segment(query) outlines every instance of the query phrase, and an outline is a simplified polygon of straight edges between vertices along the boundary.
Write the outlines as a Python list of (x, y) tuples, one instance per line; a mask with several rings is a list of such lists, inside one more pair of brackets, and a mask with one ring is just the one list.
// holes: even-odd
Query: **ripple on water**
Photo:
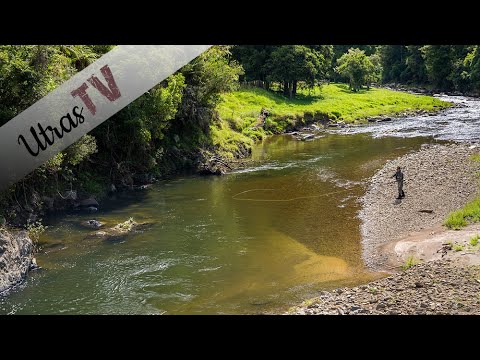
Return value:
[(457, 96), (448, 96), (438, 96), (439, 99), (452, 102), (458, 104), (464, 104), (465, 109), (452, 108), (433, 116), (426, 115), (407, 117), (390, 122), (375, 123), (365, 126), (348, 128), (336, 130), (337, 132), (342, 133), (354, 134), (359, 133), (371, 133), (374, 138), (379, 138), (388, 136), (399, 137), (433, 137), (438, 140), (469, 141), (477, 141), (480, 137), (480, 99)]

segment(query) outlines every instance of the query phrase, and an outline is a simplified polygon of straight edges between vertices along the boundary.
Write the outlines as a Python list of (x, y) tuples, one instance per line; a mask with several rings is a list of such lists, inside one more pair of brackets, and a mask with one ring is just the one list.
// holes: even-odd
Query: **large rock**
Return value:
[(128, 234), (141, 232), (152, 225), (151, 223), (137, 223), (131, 217), (130, 219), (113, 227), (106, 229), (102, 231), (97, 231), (86, 236), (85, 239), (99, 239), (110, 242), (115, 242), (123, 240)]
[(7, 291), (14, 286), (22, 282), (25, 278), (31, 266), (33, 255), (33, 244), (26, 231), (22, 231), (17, 233), (10, 233), (3, 229), (0, 232), (0, 294)]

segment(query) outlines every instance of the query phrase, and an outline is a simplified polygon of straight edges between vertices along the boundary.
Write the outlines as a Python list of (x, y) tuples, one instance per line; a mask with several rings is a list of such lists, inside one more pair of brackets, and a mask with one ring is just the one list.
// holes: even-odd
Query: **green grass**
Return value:
[(419, 263), (419, 261), (412, 255), (407, 258), (402, 266), (402, 269), (405, 270), (406, 270)]
[(304, 90), (293, 99), (289, 99), (279, 94), (256, 88), (246, 87), (234, 92), (223, 95), (223, 100), (217, 108), (222, 119), (228, 119), (242, 128), (245, 122), (253, 122), (257, 117), (262, 107), (269, 110), (274, 118), (302, 118), (306, 115), (318, 113), (327, 114), (329, 118), (351, 122), (381, 115), (393, 115), (407, 111), (423, 109), (427, 111), (438, 110), (452, 105), (432, 97), (411, 94), (383, 89), (373, 88), (369, 90), (364, 89), (358, 92), (351, 92), (346, 84), (331, 84), (317, 87), (311, 91)]
[(472, 246), (477, 246), (479, 244), (480, 236), (480, 235), (477, 234), (475, 235), (474, 236), (470, 238), (469, 244)]
[[(255, 140), (260, 140), (266, 135), (285, 132), (296, 124), (303, 124), (319, 121), (331, 120), (335, 121), (354, 122), (363, 121), (368, 118), (383, 115), (392, 115), (419, 110), (433, 111), (439, 110), (452, 105), (432, 97), (411, 94), (384, 89), (373, 88), (369, 90), (364, 89), (358, 92), (351, 92), (346, 84), (329, 84), (310, 90), (301, 90), (295, 99), (289, 99), (280, 94), (254, 87), (243, 87), (236, 91), (222, 95), (222, 99), (216, 108), (220, 117), (220, 121), (211, 127), (213, 141), (215, 146), (229, 156), (234, 153), (238, 143), (242, 143), (251, 146)], [(267, 109), (270, 113), (266, 121), (265, 128), (253, 129), (262, 108)]]
[(252, 146), (254, 142), (254, 140), (263, 138), (261, 133), (256, 139), (253, 135), (250, 137), (240, 132), (236, 129), (232, 129), (226, 122), (222, 121), (218, 125), (213, 125), (210, 127), (212, 138), (213, 144), (220, 152), (224, 156), (228, 158), (233, 159), (234, 155), (233, 154), (237, 151), (240, 144), (248, 148)]
[(472, 154), (470, 158), (472, 161), (479, 162), (480, 162), (480, 154), (474, 154), (473, 155)]
[(451, 229), (458, 230), (466, 226), (470, 223), (472, 223), (480, 221), (480, 198), (478, 198), (468, 203), (461, 209), (451, 212), (448, 216), (444, 223), (444, 225)]

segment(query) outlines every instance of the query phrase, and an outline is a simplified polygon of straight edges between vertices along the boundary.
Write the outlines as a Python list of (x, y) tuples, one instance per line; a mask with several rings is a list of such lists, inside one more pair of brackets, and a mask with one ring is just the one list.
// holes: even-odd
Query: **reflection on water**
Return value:
[(91, 230), (80, 227), (80, 221), (90, 219), (93, 215), (77, 214), (49, 219), (50, 228), (41, 243), (37, 260), (44, 270), (32, 273), (27, 282), (11, 295), (0, 300), (0, 313), (60, 313), (71, 314), (94, 313), (156, 314), (169, 313), (251, 313), (281, 311), (320, 290), (348, 284), (357, 284), (380, 275), (367, 272), (362, 264), (357, 200), (364, 192), (365, 182), (386, 160), (417, 148), (428, 139), (381, 138), (372, 140), (367, 134), (342, 136), (332, 134), (310, 142), (295, 141), (289, 136), (271, 137), (257, 146), (253, 154), (256, 166), (221, 177), (188, 177), (160, 183), (144, 191), (122, 194), (108, 201), (95, 218), (112, 226), (131, 217), (140, 222), (150, 222), (154, 225), (143, 233), (132, 234), (117, 242), (107, 242), (86, 237)]

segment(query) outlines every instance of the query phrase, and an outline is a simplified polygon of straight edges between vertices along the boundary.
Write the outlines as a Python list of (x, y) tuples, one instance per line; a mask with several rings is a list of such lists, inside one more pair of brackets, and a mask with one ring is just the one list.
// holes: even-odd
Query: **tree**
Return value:
[(378, 57), (374, 57), (374, 64), (364, 51), (356, 48), (349, 50), (337, 60), (338, 67), (337, 65), (336, 71), (341, 75), (348, 78), (350, 87), (354, 91), (358, 91), (364, 85), (369, 86), (371, 82), (378, 79), (381, 72), (380, 62)]
[(406, 62), (407, 50), (405, 46), (401, 45), (384, 45), (379, 47), (379, 51), (381, 56), (382, 66), (384, 70), (382, 76), (382, 80), (384, 83), (395, 82), (399, 82), (403, 81), (402, 75), (406, 69)]
[(366, 78), (367, 82), (367, 88), (369, 88), (371, 83), (377, 83), (381, 80), (383, 69), (381, 62), (381, 58), (379, 54), (375, 53), (367, 57), (368, 58), (373, 66), (369, 68), (369, 71)]
[(257, 86), (264, 88), (269, 89), (270, 85), (269, 81), (267, 81), (268, 69), (266, 65), (270, 59), (271, 53), (278, 47), (271, 45), (238, 45), (232, 47), (232, 56), (243, 66), (244, 72), (243, 81), (252, 82)]
[(292, 98), (296, 93), (299, 80), (305, 82), (307, 86), (312, 87), (320, 80), (325, 78), (329, 67), (329, 60), (319, 51), (303, 45), (287, 45), (280, 46), (273, 51), (267, 65), (268, 69), (267, 79), (270, 81), (276, 81), (282, 84), (284, 94)]
[(428, 79), (435, 88), (441, 90), (451, 90), (453, 86), (450, 76), (453, 70), (453, 55), (452, 46), (446, 45), (426, 45), (421, 48), (424, 58), (427, 71)]
[[(13, 203), (30, 207), (42, 206), (37, 201), (34, 205), (29, 199), (41, 199), (32, 193), (54, 197), (68, 189), (76, 189), (89, 195), (104, 192), (108, 184), (131, 186), (136, 175), (147, 174), (162, 175), (194, 164), (203, 146), (208, 147), (211, 142), (210, 129), (217, 119), (215, 109), (222, 92), (234, 90), (243, 68), (231, 57), (229, 46), (214, 46), (178, 72), (159, 84), (63, 151), (58, 154), (25, 178), (20, 185), (16, 184), (0, 196), (0, 212)], [(112, 48), (108, 45), (39, 45), (0, 46), (0, 125), (9, 120)], [(16, 218), (16, 213), (9, 213), (10, 218)], [(26, 199), (19, 204), (16, 199)]]
[(421, 50), (421, 46), (416, 45), (406, 46), (408, 53), (406, 59), (406, 69), (404, 73), (405, 74), (403, 80), (407, 82), (419, 85), (424, 84), (428, 81), (427, 72), (424, 59)]
[(477, 44), (471, 48), (470, 52), (465, 56), (464, 62), (465, 72), (462, 74), (464, 78), (468, 78), (471, 84), (471, 88), (476, 91), (480, 91), (480, 48)]

